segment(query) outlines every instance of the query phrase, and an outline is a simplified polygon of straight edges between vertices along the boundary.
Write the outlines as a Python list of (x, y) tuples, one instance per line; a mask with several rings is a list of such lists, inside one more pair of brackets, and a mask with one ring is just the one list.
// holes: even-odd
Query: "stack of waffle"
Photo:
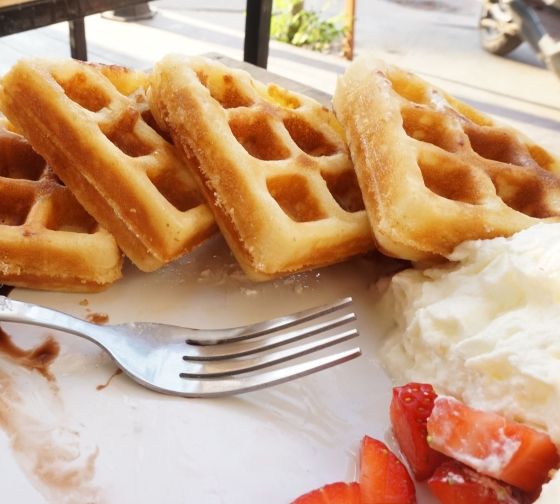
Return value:
[(185, 254), (219, 229), (249, 279), (264, 280), (345, 260), (378, 247), (383, 252), (399, 258), (421, 260), (445, 257), (463, 240), (508, 235), (540, 221), (560, 216), (560, 163), (552, 155), (512, 129), (495, 124), (493, 120), (407, 72), (369, 59), (355, 61), (340, 80), (334, 97), (334, 113), (307, 96), (256, 81), (247, 73), (201, 57), (169, 56), (157, 63), (151, 75), (120, 67), (71, 61), (31, 60), (18, 62), (1, 80), (0, 109), (7, 118), (0, 134), (0, 283), (36, 288), (71, 290), (100, 290), (121, 276), (121, 251), (142, 271), (152, 271)]

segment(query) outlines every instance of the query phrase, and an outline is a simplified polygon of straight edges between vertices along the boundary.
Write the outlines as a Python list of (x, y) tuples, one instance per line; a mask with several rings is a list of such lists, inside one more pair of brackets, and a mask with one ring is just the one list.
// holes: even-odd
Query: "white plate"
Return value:
[[(350, 296), (354, 297), (360, 337), (336, 347), (342, 349), (360, 345), (364, 355), (346, 364), (276, 387), (234, 397), (215, 399), (185, 399), (160, 395), (142, 388), (120, 374), (103, 390), (97, 390), (117, 369), (107, 356), (93, 344), (67, 334), (15, 324), (1, 324), (19, 346), (30, 348), (52, 333), (62, 348), (50, 369), (56, 378), (51, 382), (0, 354), (0, 495), (25, 504), (51, 502), (151, 503), (285, 504), (301, 494), (330, 482), (354, 480), (360, 439), (366, 434), (392, 443), (387, 420), (391, 386), (375, 355), (388, 321), (374, 309), (378, 294), (375, 281), (394, 264), (376, 257), (365, 258), (260, 285), (246, 281), (220, 237), (213, 239), (189, 256), (157, 272), (146, 275), (129, 266), (123, 279), (105, 292), (93, 295), (59, 294), (18, 289), (10, 297), (59, 309), (83, 318), (96, 313), (108, 313), (110, 323), (145, 320), (198, 327), (224, 327), (250, 323)], [(419, 503), (432, 501), (421, 491)]]

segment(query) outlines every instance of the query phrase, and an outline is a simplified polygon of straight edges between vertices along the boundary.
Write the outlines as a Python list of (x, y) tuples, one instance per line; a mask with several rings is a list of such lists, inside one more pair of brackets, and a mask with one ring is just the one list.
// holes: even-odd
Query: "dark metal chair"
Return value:
[(244, 48), (244, 61), (266, 68), (267, 67), (270, 35), (270, 29), (272, 10), (272, 0), (247, 0)]
[[(87, 49), (84, 20), (86, 16), (103, 12), (111, 12), (122, 15), (132, 17), (142, 11), (146, 14), (147, 2), (142, 0), (0, 0), (0, 37), (61, 22), (68, 21), (69, 27), (71, 56), (76, 59), (87, 60)], [(272, 5), (272, 0), (247, 0), (246, 9), (246, 19), (244, 49), (244, 60), (264, 68), (267, 66)]]

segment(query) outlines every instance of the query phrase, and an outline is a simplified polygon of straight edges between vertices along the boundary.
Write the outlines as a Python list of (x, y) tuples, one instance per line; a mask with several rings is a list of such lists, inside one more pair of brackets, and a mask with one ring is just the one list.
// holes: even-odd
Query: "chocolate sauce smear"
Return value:
[(103, 390), (108, 387), (114, 378), (119, 375), (123, 373), (122, 369), (118, 368), (117, 368), (115, 372), (109, 377), (105, 384), (101, 384), (96, 386), (96, 390), (100, 391)]
[(60, 345), (52, 336), (48, 336), (46, 340), (34, 348), (27, 350), (22, 349), (14, 344), (11, 336), (6, 333), (1, 327), (0, 330), (0, 353), (4, 354), (11, 358), (14, 362), (30, 370), (36, 370), (49, 381), (53, 381), (56, 379), (49, 369), (51, 364), (58, 356), (60, 352)]
[(109, 318), (108, 314), (104, 313), (101, 313), (93, 312), (87, 314), (86, 319), (90, 322), (99, 325), (103, 325), (109, 322)]

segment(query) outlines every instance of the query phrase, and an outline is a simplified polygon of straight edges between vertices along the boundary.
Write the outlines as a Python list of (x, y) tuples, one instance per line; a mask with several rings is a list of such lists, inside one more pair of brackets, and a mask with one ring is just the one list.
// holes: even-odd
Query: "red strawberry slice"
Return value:
[(430, 447), (427, 441), (427, 431), (426, 422), (432, 410), (434, 402), (437, 396), (431, 384), (410, 383), (404, 386), (393, 388), (393, 394), (390, 409), (390, 416), (393, 432), (401, 450), (406, 458), (415, 477), (418, 481), (422, 481), (430, 477), (436, 469), (447, 457)]
[(358, 483), (350, 483), (339, 482), (335, 483), (329, 484), (305, 494), (296, 499), (292, 504), (361, 504), (360, 491)]
[(446, 461), (439, 467), (428, 481), (428, 485), (431, 491), (441, 504), (520, 504), (525, 502), (525, 497), (518, 491), (506, 484), (480, 474), (457, 461)]
[(384, 443), (365, 435), (361, 444), (359, 480), (361, 492), (361, 504), (414, 504), (416, 501), (414, 484), (406, 468), (388, 448)]
[(549, 472), (558, 465), (559, 459), (557, 450), (549, 436), (522, 424), (508, 421), (500, 415), (473, 409), (451, 397), (439, 396), (435, 401), (432, 412), (426, 423), (431, 447), (471, 467), (480, 473), (499, 479), (528, 492), (533, 492), (539, 489), (548, 478)]

